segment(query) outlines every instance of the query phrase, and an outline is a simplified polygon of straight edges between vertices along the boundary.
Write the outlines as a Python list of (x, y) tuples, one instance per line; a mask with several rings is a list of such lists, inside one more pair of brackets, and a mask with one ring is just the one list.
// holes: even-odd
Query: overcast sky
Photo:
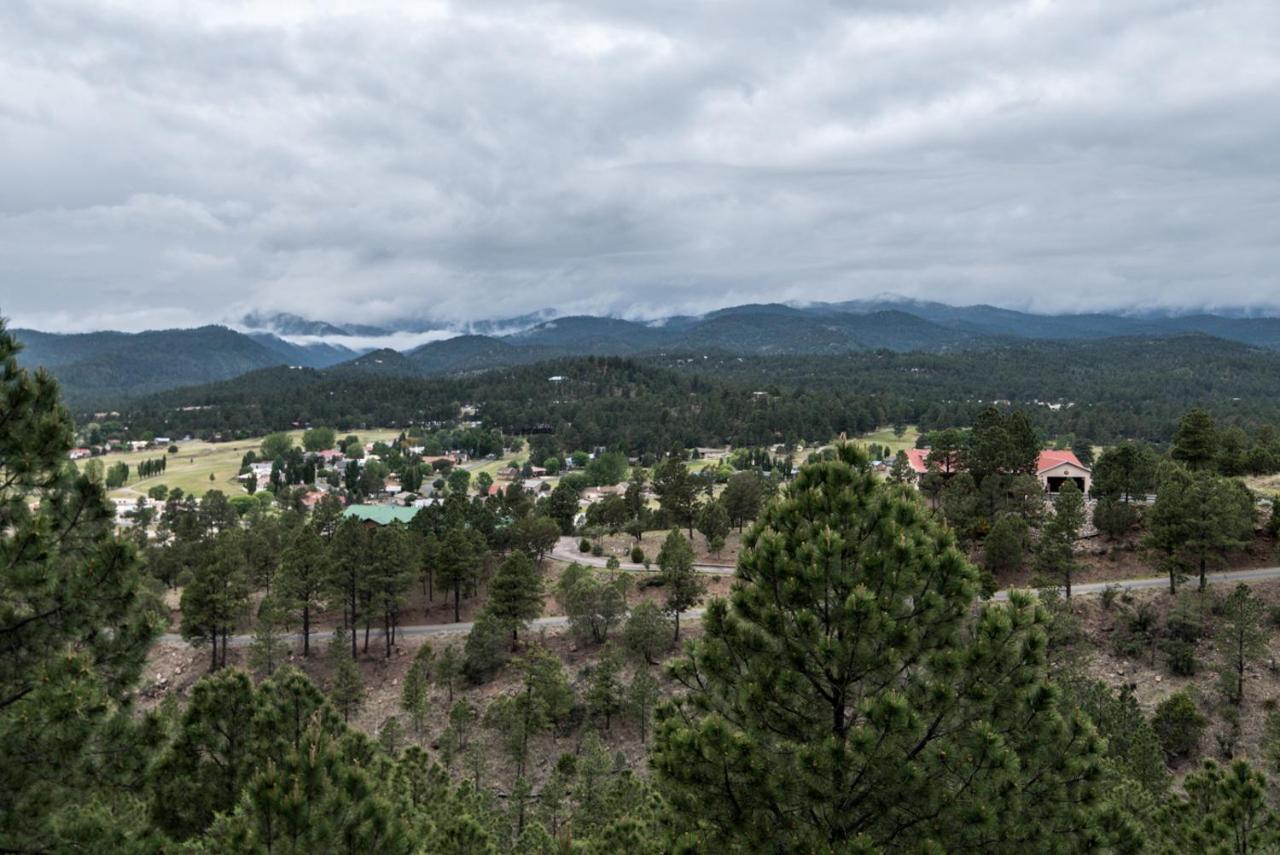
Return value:
[(1275, 0), (1168, 0), (740, 2), (379, 2), (7, 0), (0, 4), (0, 311), (19, 324), (51, 329), (142, 328), (231, 320), (250, 310), (283, 310), (335, 322), (427, 315), (451, 320), (510, 316), (540, 308), (649, 317), (759, 300), (837, 300), (885, 294), (1039, 310), (1215, 306), (1280, 308), (1280, 9)]

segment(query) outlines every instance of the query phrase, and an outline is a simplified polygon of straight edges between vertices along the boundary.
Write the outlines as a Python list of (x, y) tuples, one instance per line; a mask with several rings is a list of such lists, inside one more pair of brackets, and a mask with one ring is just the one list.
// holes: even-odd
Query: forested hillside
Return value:
[[(1184, 363), (1196, 346), (1183, 340), (1212, 335), (1224, 350), (1207, 341), (1197, 346), (1215, 362), (1245, 358), (1250, 346), (1271, 352), (1280, 346), (1280, 319), (1196, 315), (1162, 318), (1103, 315), (1040, 316), (983, 306), (959, 308), (930, 303), (882, 301), (796, 306), (765, 304), (728, 307), (697, 317), (678, 317), (647, 323), (608, 317), (578, 316), (547, 319), (537, 316), (510, 321), (525, 327), (514, 332), (458, 335), (397, 353), (383, 348), (368, 359), (361, 356), (394, 330), (360, 325), (336, 325), (288, 315), (245, 318), (247, 322), (306, 337), (300, 345), (263, 330), (242, 334), (218, 326), (128, 334), (109, 332), (63, 335), (24, 330), (15, 331), (28, 346), (22, 364), (47, 366), (61, 378), (67, 400), (87, 408), (108, 409), (144, 394), (219, 380), (274, 364), (324, 368), (357, 358), (356, 366), (387, 375), (435, 377), (583, 356), (624, 356), (648, 360), (692, 359), (743, 360), (743, 366), (723, 365), (725, 371), (770, 379), (822, 375), (821, 364), (805, 360), (835, 360), (841, 369), (862, 374), (875, 371), (880, 353), (942, 356), (942, 362), (924, 363), (979, 381), (957, 389), (934, 383), (929, 390), (1019, 399), (1032, 387), (1040, 397), (1053, 396), (1040, 370), (1061, 357), (1076, 362), (1087, 377), (1102, 377), (1108, 366), (1087, 364), (1086, 360), (1136, 359), (1148, 377), (1161, 359)], [(1029, 358), (1036, 364), (1022, 370), (1002, 368), (995, 378), (983, 378), (972, 367), (991, 353), (1004, 362)], [(899, 394), (898, 384), (876, 376), (877, 393)], [(1089, 390), (1068, 382), (1070, 394), (1081, 399)], [(491, 330), (495, 324), (475, 323), (468, 327)], [(417, 332), (431, 325), (409, 324)]]
[(18, 360), (26, 367), (46, 367), (59, 378), (66, 398), (70, 403), (94, 407), (116, 405), (132, 397), (164, 389), (234, 377), (254, 369), (283, 364), (325, 366), (352, 358), (352, 352), (331, 346), (301, 347), (272, 336), (251, 336), (214, 325), (191, 329), (156, 330), (133, 334), (114, 332), (57, 334), (26, 330), (13, 331), (24, 346)]
[(270, 369), (208, 386), (163, 393), (139, 402), (128, 415), (135, 428), (165, 433), (254, 435), (307, 423), (327, 423), (347, 427), (401, 425), (454, 418), (459, 403), (477, 404), (484, 424), (512, 433), (551, 429), (571, 437), (570, 446), (617, 445), (635, 453), (696, 445), (756, 445), (805, 439), (824, 441), (842, 432), (852, 435), (893, 423), (916, 423), (926, 429), (965, 425), (994, 400), (1024, 407), (1044, 435), (1071, 434), (1104, 443), (1126, 438), (1168, 441), (1181, 414), (1196, 406), (1210, 408), (1226, 423), (1251, 429), (1280, 420), (1280, 354), (1197, 335), (1176, 338), (1024, 343), (946, 354), (899, 354), (883, 351), (824, 357), (663, 356), (632, 360), (618, 358), (568, 359), (440, 378), (411, 377), (406, 358), (393, 352), (376, 353), (325, 371)]

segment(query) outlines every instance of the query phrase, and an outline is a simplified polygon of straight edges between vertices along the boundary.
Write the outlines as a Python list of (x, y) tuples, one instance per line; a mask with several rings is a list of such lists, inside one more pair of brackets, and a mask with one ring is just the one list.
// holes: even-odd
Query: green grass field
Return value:
[(515, 454), (502, 455), (497, 460), (489, 461), (472, 461), (463, 465), (471, 474), (473, 483), (480, 473), (485, 472), (496, 481), (498, 471), (506, 467), (513, 461), (521, 468), (528, 459), (528, 451), (523, 451)]
[(888, 446), (896, 455), (896, 451), (913, 448), (919, 436), (919, 432), (915, 425), (908, 426), (902, 437), (896, 436), (892, 428), (883, 428), (874, 432), (862, 435), (855, 438), (858, 442), (865, 444), (877, 443), (883, 446)]
[[(262, 437), (225, 443), (211, 443), (199, 441), (179, 443), (179, 453), (170, 455), (163, 449), (150, 449), (139, 452), (124, 452), (108, 454), (94, 459), (101, 461), (105, 469), (121, 461), (131, 466), (131, 479), (125, 486), (110, 493), (114, 497), (134, 497), (145, 493), (153, 486), (163, 484), (171, 489), (180, 488), (186, 493), (199, 496), (212, 489), (217, 489), (229, 495), (237, 495), (245, 492), (236, 478), (245, 452), (259, 449)], [(167, 457), (167, 468), (164, 473), (141, 480), (136, 479), (136, 467), (139, 462), (161, 456)], [(363, 442), (392, 440), (400, 434), (397, 430), (369, 430), (356, 433)], [(300, 442), (302, 431), (292, 431), (292, 435)]]

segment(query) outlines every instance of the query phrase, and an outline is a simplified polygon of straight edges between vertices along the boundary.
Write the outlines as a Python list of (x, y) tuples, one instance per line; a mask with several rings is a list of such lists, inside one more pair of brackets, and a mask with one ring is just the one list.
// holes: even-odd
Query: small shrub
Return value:
[(1199, 746), (1207, 720), (1199, 711), (1189, 694), (1184, 691), (1170, 696), (1157, 707), (1152, 721), (1152, 725), (1168, 760), (1174, 760), (1185, 758), (1194, 752)]
[(606, 564), (606, 568), (610, 570), (616, 570), (620, 569), (620, 561), (616, 556), (610, 555), (607, 560)]
[(511, 633), (509, 625), (485, 612), (473, 624), (464, 644), (462, 669), (464, 675), (471, 684), (478, 685), (488, 682), (500, 671), (510, 657), (509, 652)]
[(1103, 608), (1109, 611), (1113, 607), (1118, 596), (1121, 590), (1117, 585), (1108, 585), (1103, 590), (1100, 595), (1101, 604)]
[(998, 518), (988, 534), (984, 544), (984, 563), (987, 570), (994, 572), (1006, 572), (1015, 570), (1022, 565), (1028, 538), (1028, 527), (1026, 522), (1017, 514), (1005, 514)]
[(579, 545), (579, 549), (580, 553), (589, 553), (592, 549), (592, 543), (586, 538), (581, 538)]
[(630, 562), (636, 564), (644, 564), (646, 560), (645, 552), (639, 545), (633, 546), (630, 552)]
[(1154, 608), (1148, 603), (1143, 602), (1128, 612), (1113, 639), (1113, 648), (1117, 655), (1133, 658), (1141, 658), (1153, 653), (1157, 629), (1157, 618)]
[(1274, 627), (1280, 627), (1280, 605), (1274, 605), (1269, 607), (1268, 612), (1268, 622)]
[(1169, 637), (1183, 642), (1194, 643), (1204, 636), (1204, 630), (1198, 607), (1191, 597), (1184, 596), (1180, 598), (1166, 620), (1166, 632)]
[(1137, 511), (1132, 506), (1114, 499), (1103, 499), (1096, 504), (1093, 514), (1093, 521), (1096, 528), (1107, 537), (1113, 540), (1123, 537), (1137, 522)]
[(1164, 650), (1170, 672), (1178, 676), (1192, 676), (1196, 673), (1198, 666), (1195, 644), (1174, 638), (1166, 641), (1164, 645)]
[(596, 557), (601, 557), (604, 553), (604, 549), (601, 543), (597, 542), (590, 546), (590, 553)]

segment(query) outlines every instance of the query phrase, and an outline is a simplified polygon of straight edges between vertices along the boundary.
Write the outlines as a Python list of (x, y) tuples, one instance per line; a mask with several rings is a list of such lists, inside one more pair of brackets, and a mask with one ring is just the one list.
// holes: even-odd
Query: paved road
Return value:
[[(1073, 585), (1073, 594), (1082, 596), (1098, 594), (1109, 587), (1131, 590), (1158, 589), (1167, 587), (1169, 579), (1165, 576), (1078, 584)], [(1280, 566), (1209, 574), (1209, 584), (1229, 584), (1280, 578)], [(470, 631), (472, 622), (408, 626), (398, 629), (398, 635), (417, 637), (464, 634)], [(537, 619), (531, 623), (533, 628), (550, 628), (567, 626), (568, 620), (564, 615)], [(697, 621), (703, 616), (703, 609), (692, 609), (680, 615), (682, 622)], [(725, 568), (699, 564), (699, 570), (718, 574), (733, 573)], [(312, 641), (327, 641), (333, 635), (332, 631), (317, 631), (312, 633)], [(251, 635), (231, 636), (231, 645), (240, 646), (249, 643)], [(166, 634), (160, 637), (161, 642), (174, 643), (183, 641), (180, 635)], [(604, 559), (594, 559), (590, 562), (584, 562), (580, 554), (571, 560), (603, 567)], [(1008, 599), (1009, 590), (1002, 590), (995, 593), (992, 600), (1003, 601)], [(301, 641), (301, 635), (283, 635), (284, 640), (291, 642)], [(382, 638), (381, 630), (371, 630), (371, 638)]]
[[(1109, 587), (1117, 587), (1129, 590), (1157, 589), (1167, 589), (1169, 581), (1167, 576), (1160, 576), (1116, 581), (1075, 584), (1072, 588), (1073, 595), (1082, 595), (1097, 594)], [(1280, 578), (1280, 567), (1268, 567), (1245, 570), (1214, 573), (1208, 573), (1207, 578), (1208, 584), (1227, 584)], [(1008, 591), (998, 591), (992, 599), (1007, 600)], [(1198, 578), (1193, 576), (1188, 579), (1192, 587), (1198, 583)]]

